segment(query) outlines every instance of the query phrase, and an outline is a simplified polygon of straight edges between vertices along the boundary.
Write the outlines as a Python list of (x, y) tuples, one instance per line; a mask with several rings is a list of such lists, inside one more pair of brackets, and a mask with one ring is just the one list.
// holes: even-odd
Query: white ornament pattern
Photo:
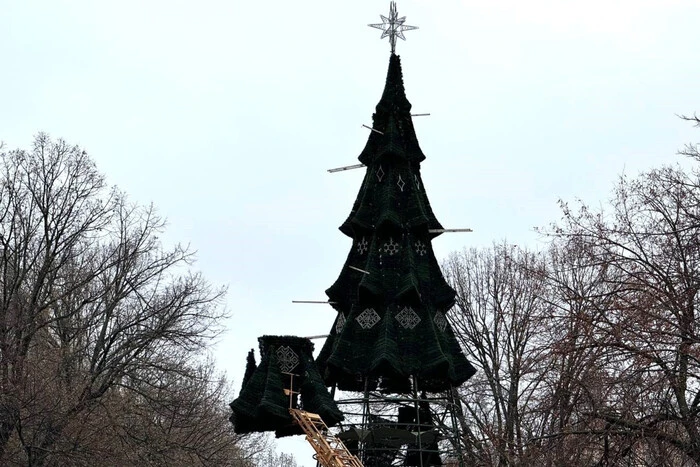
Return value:
[(410, 307), (405, 307), (394, 317), (400, 322), (401, 326), (407, 329), (413, 329), (420, 323), (421, 319), (415, 311)]
[(419, 256), (423, 256), (427, 253), (427, 249), (425, 244), (420, 241), (416, 241), (415, 244), (415, 248), (416, 252)]
[(338, 334), (341, 332), (345, 325), (346, 321), (345, 315), (341, 312), (338, 316), (336, 323), (335, 329)]
[(420, 182), (418, 177), (417, 174), (414, 174), (414, 179), (417, 189), (420, 190)]
[(381, 182), (385, 174), (385, 173), (383, 170), (381, 165), (380, 165), (376, 173), (376, 175), (378, 179), (379, 182)]
[(398, 178), (397, 184), (400, 189), (401, 193), (402, 192), (404, 191), (405, 183), (402, 178), (400, 174)]
[(437, 327), (443, 332), (446, 330), (448, 323), (444, 313), (440, 312), (437, 312), (434, 317), (434, 321)]
[(392, 256), (397, 253), (398, 253), (399, 249), (399, 244), (393, 241), (393, 238), (390, 238), (389, 242), (385, 243), (384, 246), (384, 251), (390, 255)]
[(296, 368), (299, 363), (299, 359), (297, 354), (288, 346), (282, 346), (277, 349), (278, 364), (281, 371), (286, 373), (290, 373)]
[(381, 318), (377, 312), (372, 308), (366, 308), (361, 314), (356, 317), (356, 320), (360, 326), (364, 329), (370, 329), (379, 322)]
[(357, 247), (358, 253), (362, 255), (363, 254), (368, 250), (368, 243), (365, 237), (364, 236), (360, 242), (359, 241)]

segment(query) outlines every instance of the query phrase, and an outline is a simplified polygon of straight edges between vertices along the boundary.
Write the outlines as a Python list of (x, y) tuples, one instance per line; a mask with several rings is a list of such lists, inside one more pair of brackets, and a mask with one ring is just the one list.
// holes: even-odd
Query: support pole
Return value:
[[(363, 416), (362, 425), (365, 429), (369, 428), (370, 413), (369, 394), (369, 377), (365, 375), (364, 383), (363, 406)], [(362, 448), (359, 449), (360, 459), (363, 465), (367, 459), (366, 452), (366, 438), (364, 438), (358, 445), (358, 449), (361, 443)]]
[(335, 304), (335, 302), (329, 301), (323, 301), (303, 300), (292, 300), (293, 305), (294, 304)]
[(346, 166), (330, 169), (326, 170), (330, 173), (333, 173), (350, 170), (359, 168), (366, 167), (365, 164), (358, 164), (354, 165)]
[(457, 389), (453, 386), (449, 391), (448, 403), (450, 408), (450, 412), (451, 416), (455, 439), (455, 450), (458, 457), (458, 467), (466, 467), (466, 465), (462, 449), (462, 438), (460, 435), (460, 427), (461, 423), (458, 417), (463, 417), (461, 406), (461, 403), (457, 394)]
[(473, 230), (469, 228), (457, 228), (455, 229), (429, 229), (428, 232), (431, 233), (447, 233), (466, 232), (473, 232)]
[(374, 129), (374, 128), (364, 124), (362, 124), (362, 127), (366, 128), (381, 135), (384, 135), (384, 133), (378, 130)]
[(423, 449), (421, 437), (422, 429), (420, 417), (420, 406), (418, 396), (418, 378), (414, 375), (412, 374), (413, 386), (414, 405), (416, 413), (416, 421), (418, 428), (417, 433), (419, 466), (423, 467)]
[(348, 268), (352, 269), (356, 271), (360, 272), (364, 274), (370, 274), (370, 272), (350, 265), (348, 265)]

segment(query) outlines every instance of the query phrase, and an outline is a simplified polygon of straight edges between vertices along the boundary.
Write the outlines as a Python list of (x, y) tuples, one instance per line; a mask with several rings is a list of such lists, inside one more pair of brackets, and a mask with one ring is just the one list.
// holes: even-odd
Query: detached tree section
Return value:
[(81, 149), (39, 134), (31, 150), (0, 153), (0, 464), (59, 465), (98, 465), (109, 459), (113, 464), (211, 465), (240, 455), (231, 439), (223, 409), (227, 386), (216, 378), (210, 363), (199, 363), (208, 340), (218, 332), (216, 323), (223, 315), (217, 302), (222, 292), (213, 289), (200, 275), (186, 272), (193, 255), (179, 245), (165, 250), (158, 240), (165, 222), (151, 209), (129, 204), (121, 193), (108, 189), (90, 158)]
[(256, 366), (252, 350), (248, 357), (248, 362), (242, 387), (239, 397), (230, 404), (233, 414), (230, 418), (237, 433), (275, 431), (278, 437), (303, 434), (301, 427), (295, 423), (289, 411), (290, 408), (299, 408), (320, 415), (328, 427), (336, 425), (343, 417), (324, 384), (313, 359), (313, 345), (308, 339), (294, 336), (264, 336), (259, 338), (260, 365)]
[(421, 390), (442, 391), (463, 383), (474, 373), (474, 369), (465, 358), (445, 316), (454, 303), (455, 294), (445, 281), (432, 251), (431, 240), (437, 235), (428, 230), (442, 228), (432, 212), (420, 175), (420, 164), (425, 158), (418, 144), (410, 114), (411, 105), (405, 95), (399, 57), (392, 54), (385, 88), (373, 118), (374, 129), (359, 159), (368, 169), (350, 215), (339, 229), (353, 240), (353, 245), (338, 279), (326, 292), (338, 314), (329, 336), (317, 359), (326, 383), (344, 390), (364, 391), (381, 379), (385, 390), (398, 393), (410, 387), (409, 378), (415, 375), (421, 382)]

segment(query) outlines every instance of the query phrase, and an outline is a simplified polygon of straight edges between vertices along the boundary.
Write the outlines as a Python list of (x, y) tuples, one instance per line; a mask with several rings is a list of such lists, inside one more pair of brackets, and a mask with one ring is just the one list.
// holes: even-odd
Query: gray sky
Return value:
[[(230, 285), (226, 304), (232, 313), (227, 332), (216, 350), (218, 362), (239, 387), (247, 349), (257, 346), (256, 336), (267, 334), (327, 334), (335, 316), (330, 306), (290, 304), (293, 299), (324, 300), (324, 290), (335, 281), (351, 244), (337, 229), (349, 212), (363, 176), (363, 170), (328, 175), (328, 168), (353, 164), (366, 142), (371, 116), (382, 92), (389, 56), (388, 40), (379, 41), (380, 31), (366, 27), (388, 13), (388, 1), (131, 1), (0, 1), (0, 138), (9, 148), (28, 147), (35, 132), (44, 131), (85, 147), (108, 178), (141, 204), (153, 202), (170, 222), (165, 241), (190, 243), (198, 252), (198, 266), (213, 283)], [(538, 237), (531, 229), (558, 220), (557, 199), (582, 199), (596, 206), (605, 202), (616, 176), (679, 160), (675, 153), (686, 142), (697, 142), (700, 134), (675, 116), (700, 111), (698, 32), (700, 4), (697, 0), (464, 0), (400, 0), (399, 14), (421, 29), (406, 33), (407, 42), (398, 41), (407, 93), (415, 111), (433, 115), (414, 119), (425, 160), (421, 173), (435, 213), (445, 227), (472, 227), (473, 234), (445, 234), (433, 243), (439, 258), (464, 247), (483, 246), (502, 240), (538, 248)], [(298, 439), (282, 446), (310, 465), (311, 450)]]

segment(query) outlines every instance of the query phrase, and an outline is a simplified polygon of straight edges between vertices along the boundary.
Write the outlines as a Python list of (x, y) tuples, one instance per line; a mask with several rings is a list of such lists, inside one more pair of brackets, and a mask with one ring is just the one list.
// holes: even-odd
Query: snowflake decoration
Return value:
[(379, 182), (381, 182), (385, 174), (381, 165), (380, 165), (376, 173), (376, 175), (378, 179)]
[(444, 313), (440, 312), (436, 312), (434, 319), (434, 322), (439, 329), (443, 332), (446, 330), (448, 323)]
[(414, 181), (418, 190), (420, 190), (420, 182), (417, 174), (414, 174)]
[(299, 363), (299, 359), (297, 354), (288, 346), (282, 346), (277, 349), (276, 355), (277, 353), (279, 367), (281, 371), (286, 373), (290, 373), (296, 368)]
[(382, 319), (377, 312), (372, 308), (366, 308), (361, 314), (357, 316), (356, 320), (360, 326), (364, 329), (370, 329), (377, 323)]
[(393, 256), (394, 254), (398, 253), (399, 249), (399, 244), (395, 242), (393, 242), (393, 238), (390, 238), (389, 242), (385, 243), (384, 246), (384, 251), (388, 254)]
[(415, 244), (415, 248), (416, 252), (419, 256), (423, 256), (427, 253), (427, 249), (425, 244), (424, 243), (420, 241), (416, 241)]
[(407, 329), (413, 329), (420, 323), (421, 319), (415, 311), (410, 307), (405, 307), (394, 317), (400, 322), (401, 326)]
[(368, 243), (365, 237), (364, 236), (360, 242), (359, 241), (357, 247), (358, 253), (362, 255), (363, 254), (368, 250)]
[(339, 313), (336, 323), (335, 329), (338, 334), (341, 332), (345, 325), (346, 321), (345, 315), (343, 313)]
[(402, 178), (400, 174), (398, 178), (397, 184), (400, 189), (401, 193), (402, 192), (404, 191), (405, 183)]

